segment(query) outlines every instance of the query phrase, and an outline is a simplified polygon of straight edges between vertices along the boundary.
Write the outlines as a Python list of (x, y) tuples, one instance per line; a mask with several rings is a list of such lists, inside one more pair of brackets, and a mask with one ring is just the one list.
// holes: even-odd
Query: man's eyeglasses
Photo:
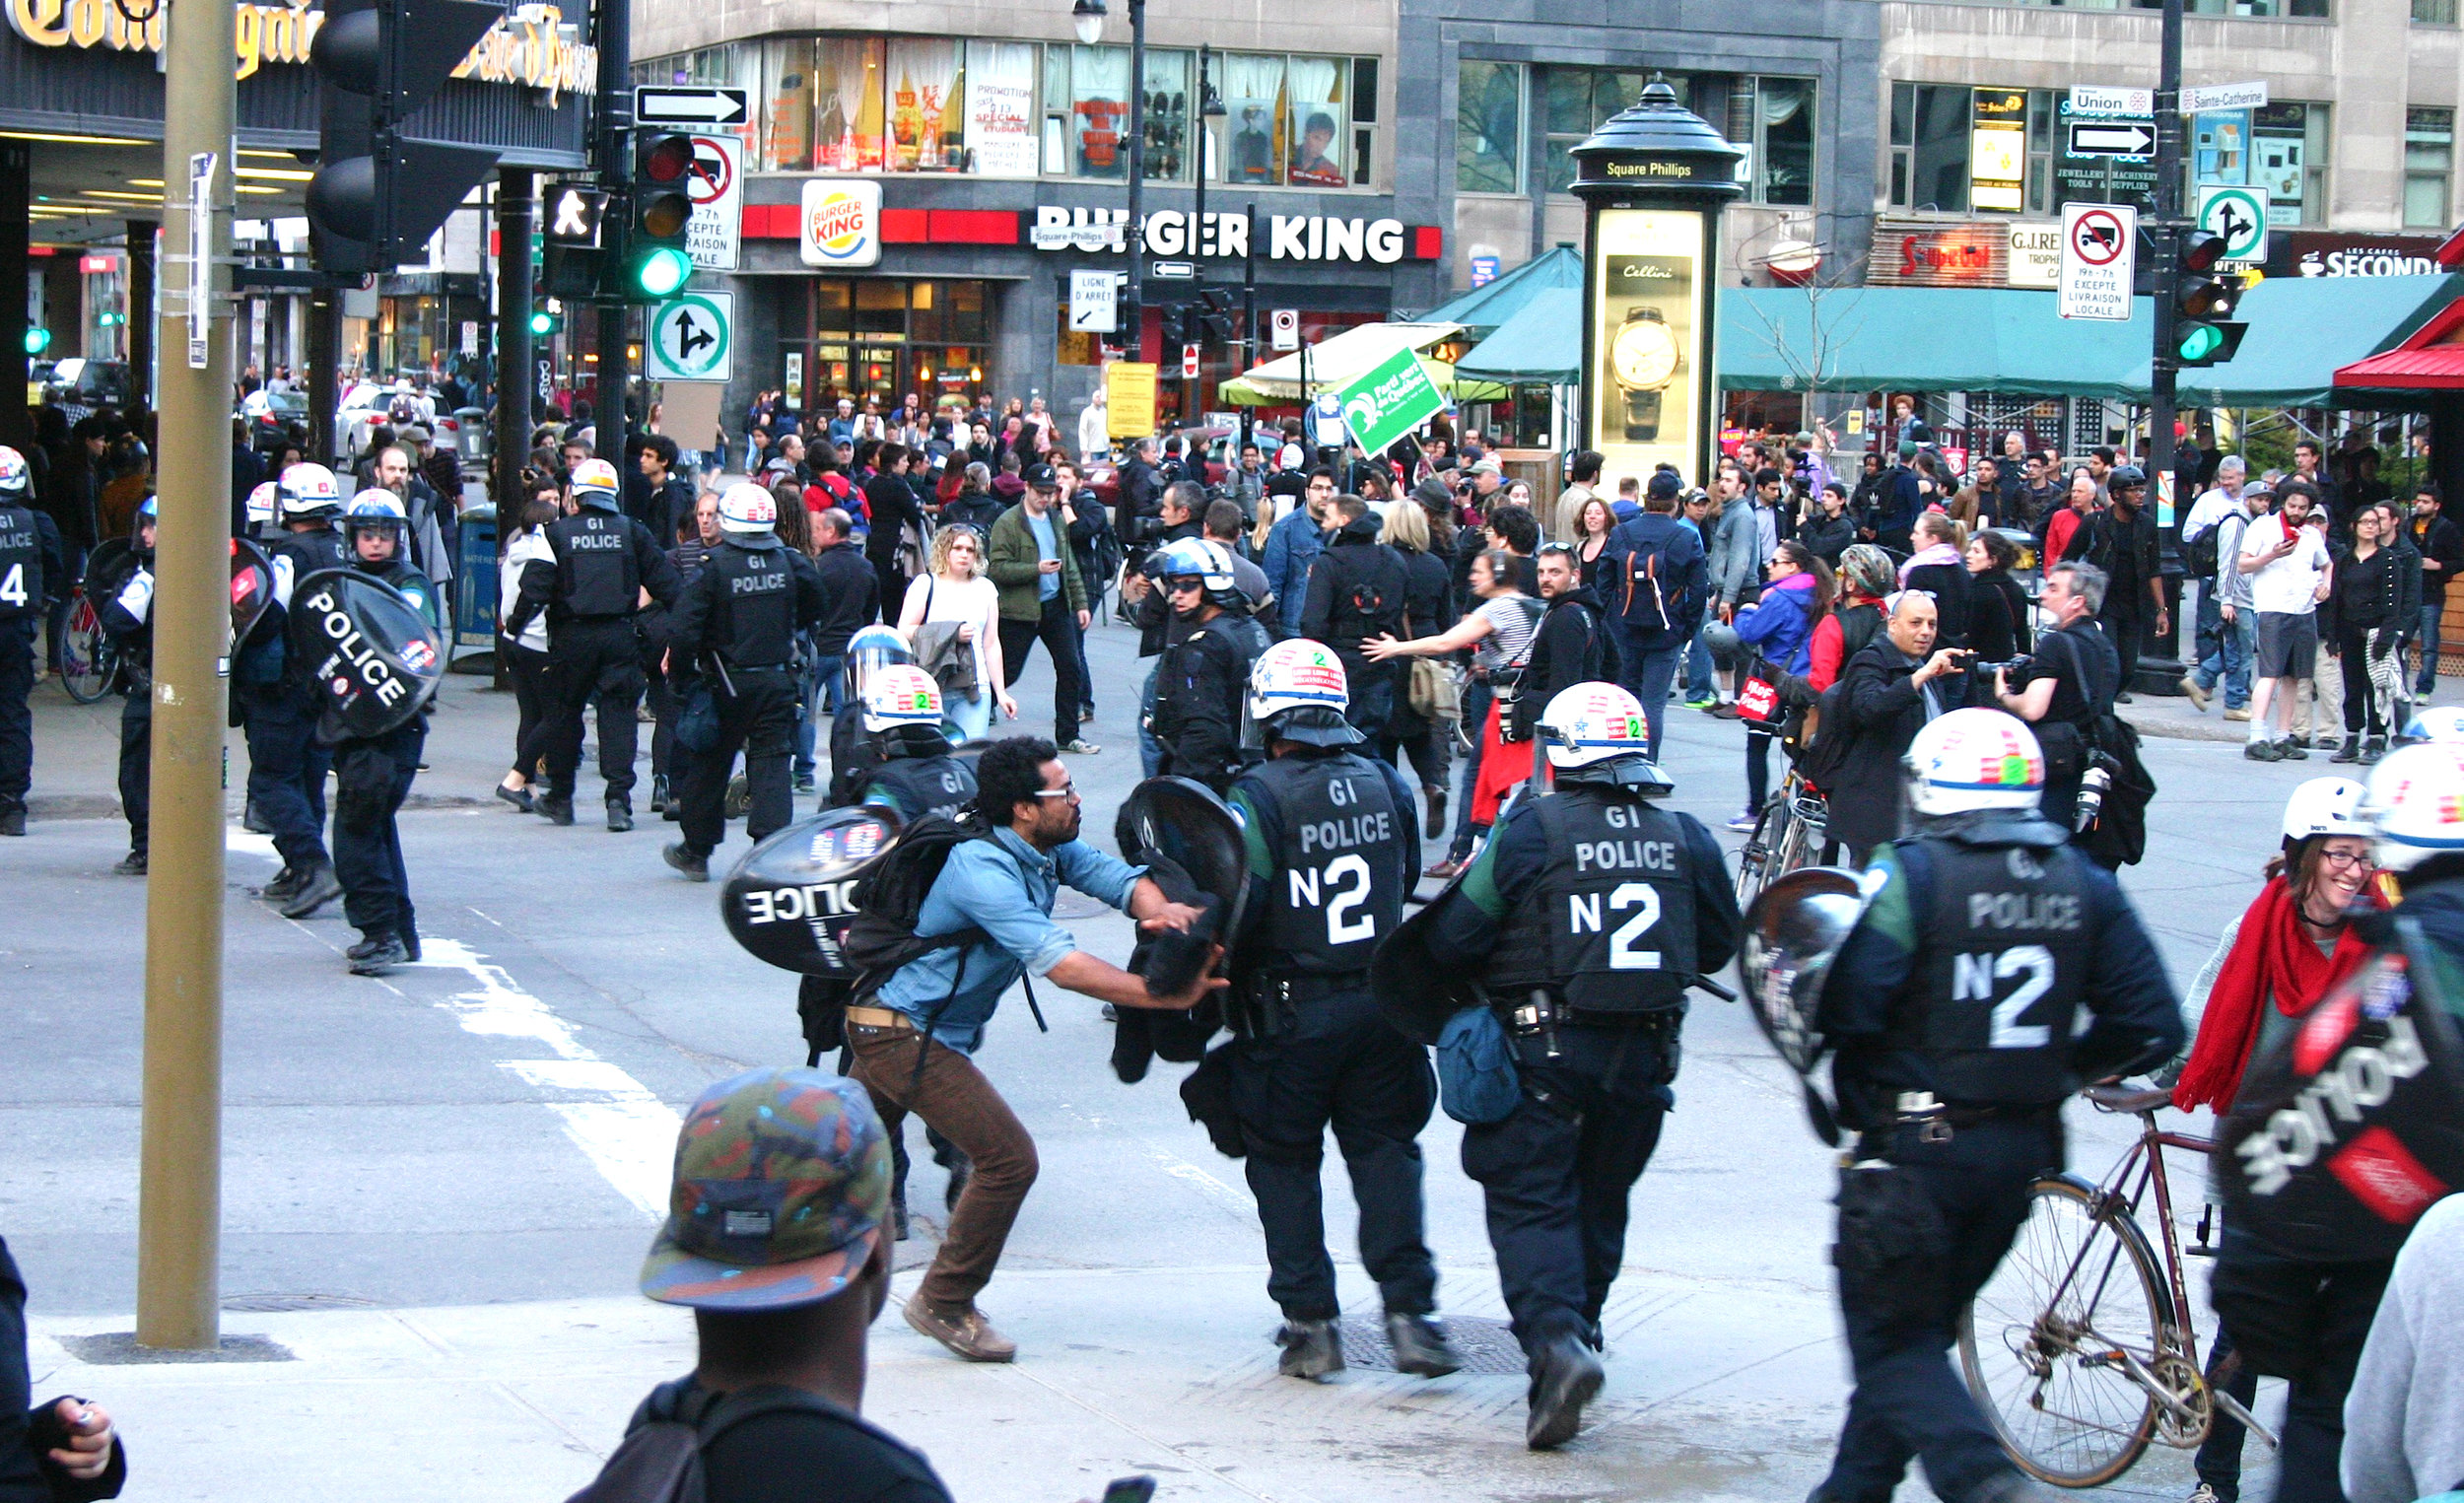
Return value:
[(1572, 559), (1579, 557), (1578, 551), (1574, 545), (1561, 542), (1551, 542), (1540, 547), (1538, 551), (1537, 558), (1557, 555)]
[(1077, 801), (1080, 795), (1072, 781), (1059, 788), (1037, 789), (1033, 796), (1040, 798), (1059, 798)]

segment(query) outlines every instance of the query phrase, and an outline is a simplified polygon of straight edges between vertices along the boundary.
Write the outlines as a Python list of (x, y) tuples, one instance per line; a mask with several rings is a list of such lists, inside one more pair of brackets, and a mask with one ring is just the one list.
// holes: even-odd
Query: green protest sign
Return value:
[(1339, 399), (1344, 421), (1354, 442), (1368, 454), (1382, 451), (1444, 408), (1444, 399), (1413, 351), (1402, 348), (1341, 389)]

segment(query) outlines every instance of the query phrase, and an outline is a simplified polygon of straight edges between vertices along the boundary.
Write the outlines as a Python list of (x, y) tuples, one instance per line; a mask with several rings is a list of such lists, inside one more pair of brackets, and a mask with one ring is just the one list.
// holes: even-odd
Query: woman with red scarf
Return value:
[[(2366, 824), (2358, 812), (2364, 788), (2348, 779), (2318, 778), (2299, 785), (2285, 808), (2283, 853), (2269, 860), (2266, 885), (2210, 960), (2214, 977), (2188, 1059), (2174, 1088), (2174, 1106), (2187, 1111), (2206, 1105), (2221, 1117), (2232, 1108), (2250, 1059), (2288, 1035), (2301, 1016), (2364, 963), (2373, 951), (2349, 921), (2352, 913), (2386, 906), (2375, 884)], [(2358, 1338), (2342, 1361), (2323, 1361), (2318, 1375), (2293, 1380), (2288, 1404), (2277, 1503), (2343, 1503), (2335, 1472), (2342, 1439), (2341, 1407), (2358, 1353)], [(2220, 1411), (2195, 1460), (2200, 1482), (2190, 1503), (2237, 1503), (2243, 1427)], [(2248, 1406), (2254, 1399), (2257, 1373), (2241, 1362), (2229, 1331), (2222, 1331), (2210, 1354), (2208, 1381)], [(2226, 1229), (2227, 1259), (2234, 1239)]]

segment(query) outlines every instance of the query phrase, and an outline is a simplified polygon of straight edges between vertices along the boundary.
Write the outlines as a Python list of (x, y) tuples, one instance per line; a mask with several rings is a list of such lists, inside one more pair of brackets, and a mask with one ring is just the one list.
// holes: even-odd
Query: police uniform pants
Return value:
[(1567, 1024), (1555, 1030), (1556, 1059), (1546, 1058), (1544, 1037), (1517, 1041), (1517, 1066), (1524, 1092), (1513, 1113), (1500, 1123), (1467, 1126), (1462, 1146), (1464, 1172), (1483, 1187), (1487, 1226), (1514, 1333), (1531, 1357), (1568, 1337), (1596, 1344), (1601, 1312), (1622, 1263), (1630, 1192), (1656, 1148), (1678, 1060), (1673, 1037), (1644, 1027)]
[(608, 798), (628, 798), (637, 779), (634, 770), (638, 741), (638, 710), (645, 688), (635, 628), (630, 618), (569, 621), (551, 631), (547, 677), (555, 708), (544, 739), (549, 779), (556, 792), (569, 799), (575, 794), (583, 735), (582, 717), (592, 702), (596, 701), (599, 766)]
[(323, 831), (325, 815), (324, 783), (332, 752), (315, 741), (315, 709), (303, 692), (287, 684), (241, 689), (241, 709), (249, 759), (248, 795), (273, 831), (272, 840), (286, 868), (301, 872), (329, 861)]
[(1884, 1156), (1910, 1174), (1941, 1214), (1951, 1250), (1932, 1299), (1912, 1310), (1907, 1299), (1843, 1278), (1840, 1297), (1855, 1383), (1833, 1469), (1814, 1496), (1831, 1503), (1888, 1503), (1911, 1459), (1923, 1459), (1928, 1483), (1939, 1497), (1958, 1503), (1994, 1477), (2016, 1469), (1949, 1356), (1959, 1313), (1990, 1277), (2027, 1215), (2029, 1189), (2036, 1176), (2062, 1167), (2064, 1138), (2056, 1112), (1954, 1127), (1948, 1142), (1922, 1142), (1915, 1127), (1894, 1127)]
[(30, 789), (33, 752), (30, 697), (34, 683), (33, 632), (35, 617), (27, 614), (0, 621), (0, 810), (22, 809)]
[(784, 669), (734, 671), (735, 695), (718, 694), (719, 741), (707, 752), (693, 752), (679, 745), (675, 754), (683, 766), (680, 823), (684, 845), (706, 856), (725, 839), (724, 794), (738, 749), (743, 750), (750, 799), (746, 836), (756, 842), (791, 821), (792, 811), (789, 760), (796, 710), (796, 686), (790, 673)]
[(426, 732), (426, 716), (420, 715), (382, 737), (345, 740), (335, 750), (337, 786), (335, 804), (334, 870), (344, 889), (346, 919), (368, 936), (391, 933), (407, 939), (416, 932), (396, 819), (416, 775)]
[(117, 786), (131, 834), (131, 852), (142, 855), (149, 852), (150, 804), (150, 759), (152, 705), (152, 693), (141, 691), (125, 695), (121, 719)]
[(1435, 1270), (1423, 1234), (1422, 1158), (1416, 1139), (1435, 1105), (1435, 1080), (1424, 1050), (1388, 1026), (1366, 989), (1303, 1001), (1292, 1029), (1270, 1039), (1235, 1041), (1228, 1056), (1234, 1101), (1246, 1146), (1246, 1177), (1257, 1201), (1270, 1265), (1267, 1291), (1290, 1320), (1331, 1320), (1339, 1314), (1335, 1268), (1325, 1247), (1321, 1169), (1325, 1134), (1330, 1124), (1349, 1174), (1358, 1212), (1359, 1253), (1363, 1266), (1377, 1282), (1387, 1313), (1426, 1314), (1434, 1309)]

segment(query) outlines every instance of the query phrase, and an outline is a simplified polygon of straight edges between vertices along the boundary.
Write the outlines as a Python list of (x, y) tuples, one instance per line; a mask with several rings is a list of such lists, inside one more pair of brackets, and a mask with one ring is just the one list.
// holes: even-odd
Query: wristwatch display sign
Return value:
[(1606, 209), (1598, 215), (1591, 303), (1596, 366), (1591, 382), (1593, 442), (1614, 474), (1648, 476), (1654, 465), (1665, 460), (1691, 478), (1700, 424), (1701, 282), (1705, 215), (1691, 210)]

